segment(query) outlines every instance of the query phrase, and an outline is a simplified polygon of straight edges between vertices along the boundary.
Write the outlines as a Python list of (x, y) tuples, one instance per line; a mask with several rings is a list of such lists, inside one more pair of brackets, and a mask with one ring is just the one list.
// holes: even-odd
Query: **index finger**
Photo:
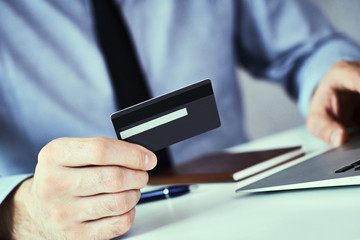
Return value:
[(307, 120), (306, 125), (308, 129), (313, 135), (318, 137), (325, 141), (328, 144), (334, 147), (338, 146), (344, 143), (348, 138), (346, 130), (344, 126), (343, 126), (330, 116), (325, 114), (320, 113), (316, 113), (310, 112)]
[(103, 165), (117, 165), (132, 169), (145, 170), (151, 170), (156, 166), (157, 160), (155, 154), (149, 150), (141, 146), (123, 141), (102, 137), (95, 137), (93, 138), (60, 138), (51, 142), (42, 149), (39, 155), (39, 160), (50, 156), (51, 160), (62, 166), (71, 167), (80, 167), (94, 165), (102, 166)]

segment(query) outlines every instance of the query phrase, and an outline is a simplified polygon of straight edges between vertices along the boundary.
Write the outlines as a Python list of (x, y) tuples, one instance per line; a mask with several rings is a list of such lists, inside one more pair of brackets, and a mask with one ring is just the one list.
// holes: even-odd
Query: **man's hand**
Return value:
[(134, 219), (135, 206), (140, 197), (140, 189), (148, 183), (148, 175), (146, 171), (156, 167), (156, 156), (148, 150), (138, 145), (111, 139), (98, 137), (96, 138), (62, 138), (54, 140), (45, 146), (39, 154), (37, 167), (33, 178), (27, 180), (21, 184), (14, 197), (14, 220), (13, 225), (14, 239), (110, 239), (127, 232), (130, 228)]
[(347, 128), (360, 125), (360, 61), (355, 62), (341, 61), (332, 66), (328, 72), (319, 84), (312, 97), (307, 123), (307, 127), (311, 133), (333, 146), (338, 146), (342, 144), (348, 139)]

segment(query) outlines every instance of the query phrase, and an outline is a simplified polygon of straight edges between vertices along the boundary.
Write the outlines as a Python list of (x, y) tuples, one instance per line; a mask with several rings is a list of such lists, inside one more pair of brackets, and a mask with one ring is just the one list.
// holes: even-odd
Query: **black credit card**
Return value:
[(154, 152), (173, 144), (186, 139), (219, 127), (221, 125), (210, 79), (206, 79), (180, 89), (140, 103), (114, 113), (110, 116), (118, 139), (141, 145)]

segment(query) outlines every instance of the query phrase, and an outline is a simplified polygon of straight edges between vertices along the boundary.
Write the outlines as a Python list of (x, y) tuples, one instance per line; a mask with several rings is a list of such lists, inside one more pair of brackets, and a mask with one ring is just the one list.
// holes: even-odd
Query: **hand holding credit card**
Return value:
[(111, 119), (118, 139), (141, 145), (152, 151), (157, 151), (175, 143), (219, 127), (221, 123), (219, 117), (212, 87), (210, 79), (207, 79), (155, 98), (150, 99), (112, 114)]

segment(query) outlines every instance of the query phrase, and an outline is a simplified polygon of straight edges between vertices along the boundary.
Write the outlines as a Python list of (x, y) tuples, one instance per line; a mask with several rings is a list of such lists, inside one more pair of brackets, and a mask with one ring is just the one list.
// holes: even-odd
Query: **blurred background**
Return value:
[[(245, 109), (245, 117), (246, 128), (250, 139), (254, 139), (272, 134), (281, 131), (305, 124), (305, 119), (299, 113), (296, 104), (290, 100), (285, 92), (280, 88), (274, 84), (259, 79), (255, 79), (242, 70), (239, 70), (239, 80), (242, 87), (242, 95), (244, 99)], [(310, 0), (320, 8), (334, 26), (340, 31), (345, 33), (353, 38), (360, 44), (360, 0)]]

